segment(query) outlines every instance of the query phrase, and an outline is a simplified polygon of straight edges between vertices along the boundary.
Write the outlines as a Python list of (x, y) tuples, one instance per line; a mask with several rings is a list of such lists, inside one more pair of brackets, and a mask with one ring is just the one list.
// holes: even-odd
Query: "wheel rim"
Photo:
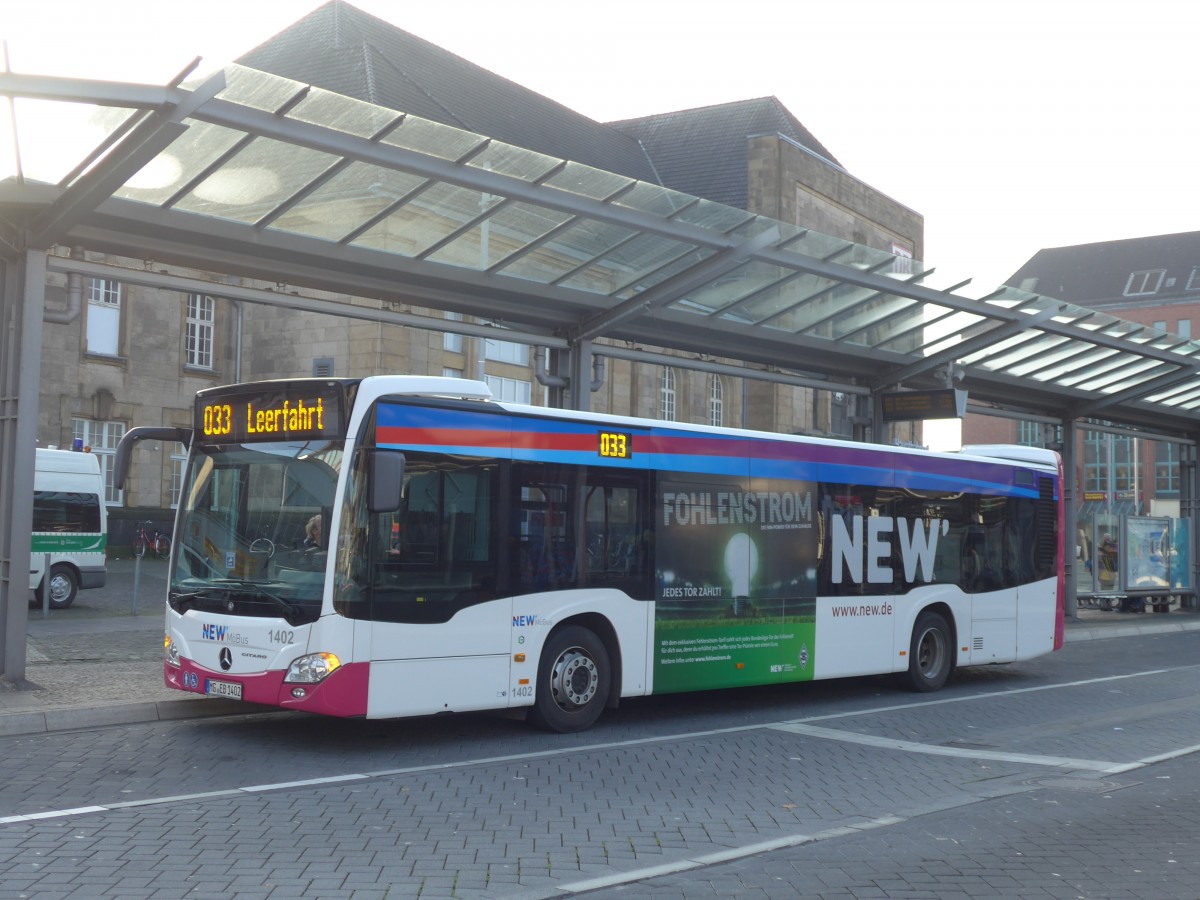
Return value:
[(552, 668), (551, 677), (552, 695), (557, 706), (564, 711), (574, 711), (588, 704), (596, 695), (599, 685), (599, 670), (593, 661), (581, 647), (570, 647), (560, 655)]
[(71, 590), (71, 585), (69, 579), (60, 574), (52, 576), (50, 580), (50, 598), (52, 603), (59, 603), (65, 600), (69, 597)]
[(930, 628), (923, 632), (917, 646), (917, 663), (920, 673), (927, 678), (934, 678), (940, 673), (947, 655), (945, 638), (941, 631), (935, 628)]

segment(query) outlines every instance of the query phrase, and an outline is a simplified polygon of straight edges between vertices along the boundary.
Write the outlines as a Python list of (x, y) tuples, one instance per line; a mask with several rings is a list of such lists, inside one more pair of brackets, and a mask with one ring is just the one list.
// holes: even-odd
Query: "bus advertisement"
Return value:
[[(553, 731), (582, 731), (621, 699), (662, 693), (891, 673), (913, 691), (937, 690), (959, 666), (1007, 663), (1046, 654), (1062, 644), (1061, 470), (1056, 454), (1024, 448), (986, 448), (976, 453), (942, 453), (500, 403), (479, 381), (415, 376), (379, 376), (360, 379), (294, 379), (210, 389), (199, 392), (169, 574), (164, 670), (166, 684), (178, 690), (330, 715), (381, 718), (522, 707), (532, 722)], [(124, 479), (133, 443), (159, 430), (132, 429), (117, 454), (117, 478)]]

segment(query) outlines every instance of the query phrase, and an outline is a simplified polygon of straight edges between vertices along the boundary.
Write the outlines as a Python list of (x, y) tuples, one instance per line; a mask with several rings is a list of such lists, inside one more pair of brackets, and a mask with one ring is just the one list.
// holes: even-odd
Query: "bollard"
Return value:
[(134, 559), (135, 565), (134, 572), (131, 605), (131, 615), (137, 616), (138, 606), (138, 598), (140, 578), (140, 573), (141, 555), (134, 553)]
[(51, 554), (47, 553), (44, 556), (44, 563), (42, 587), (42, 615), (44, 619), (49, 618), (50, 600)]

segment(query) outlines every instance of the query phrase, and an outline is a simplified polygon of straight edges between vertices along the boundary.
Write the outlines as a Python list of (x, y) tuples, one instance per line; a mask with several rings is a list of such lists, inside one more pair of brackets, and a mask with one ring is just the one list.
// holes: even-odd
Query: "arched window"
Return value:
[(660, 383), (660, 394), (659, 419), (666, 421), (676, 421), (676, 378), (673, 368), (663, 367)]
[(709, 424), (718, 427), (723, 426), (724, 422), (723, 393), (724, 395), (723, 383), (719, 375), (714, 373), (709, 375)]

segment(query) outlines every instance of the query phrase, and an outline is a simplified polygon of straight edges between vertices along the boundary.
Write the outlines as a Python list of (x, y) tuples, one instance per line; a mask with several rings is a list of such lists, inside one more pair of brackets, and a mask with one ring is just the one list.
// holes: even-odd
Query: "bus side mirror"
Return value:
[(368, 474), (368, 510), (371, 514), (393, 512), (400, 510), (405, 458), (402, 452), (391, 450), (374, 449), (369, 451)]
[(192, 437), (191, 429), (175, 427), (139, 426), (127, 430), (120, 440), (114, 458), (113, 485), (118, 490), (124, 490), (131, 466), (132, 454), (135, 445), (142, 440), (151, 440), (167, 443), (178, 442), (189, 448)]

